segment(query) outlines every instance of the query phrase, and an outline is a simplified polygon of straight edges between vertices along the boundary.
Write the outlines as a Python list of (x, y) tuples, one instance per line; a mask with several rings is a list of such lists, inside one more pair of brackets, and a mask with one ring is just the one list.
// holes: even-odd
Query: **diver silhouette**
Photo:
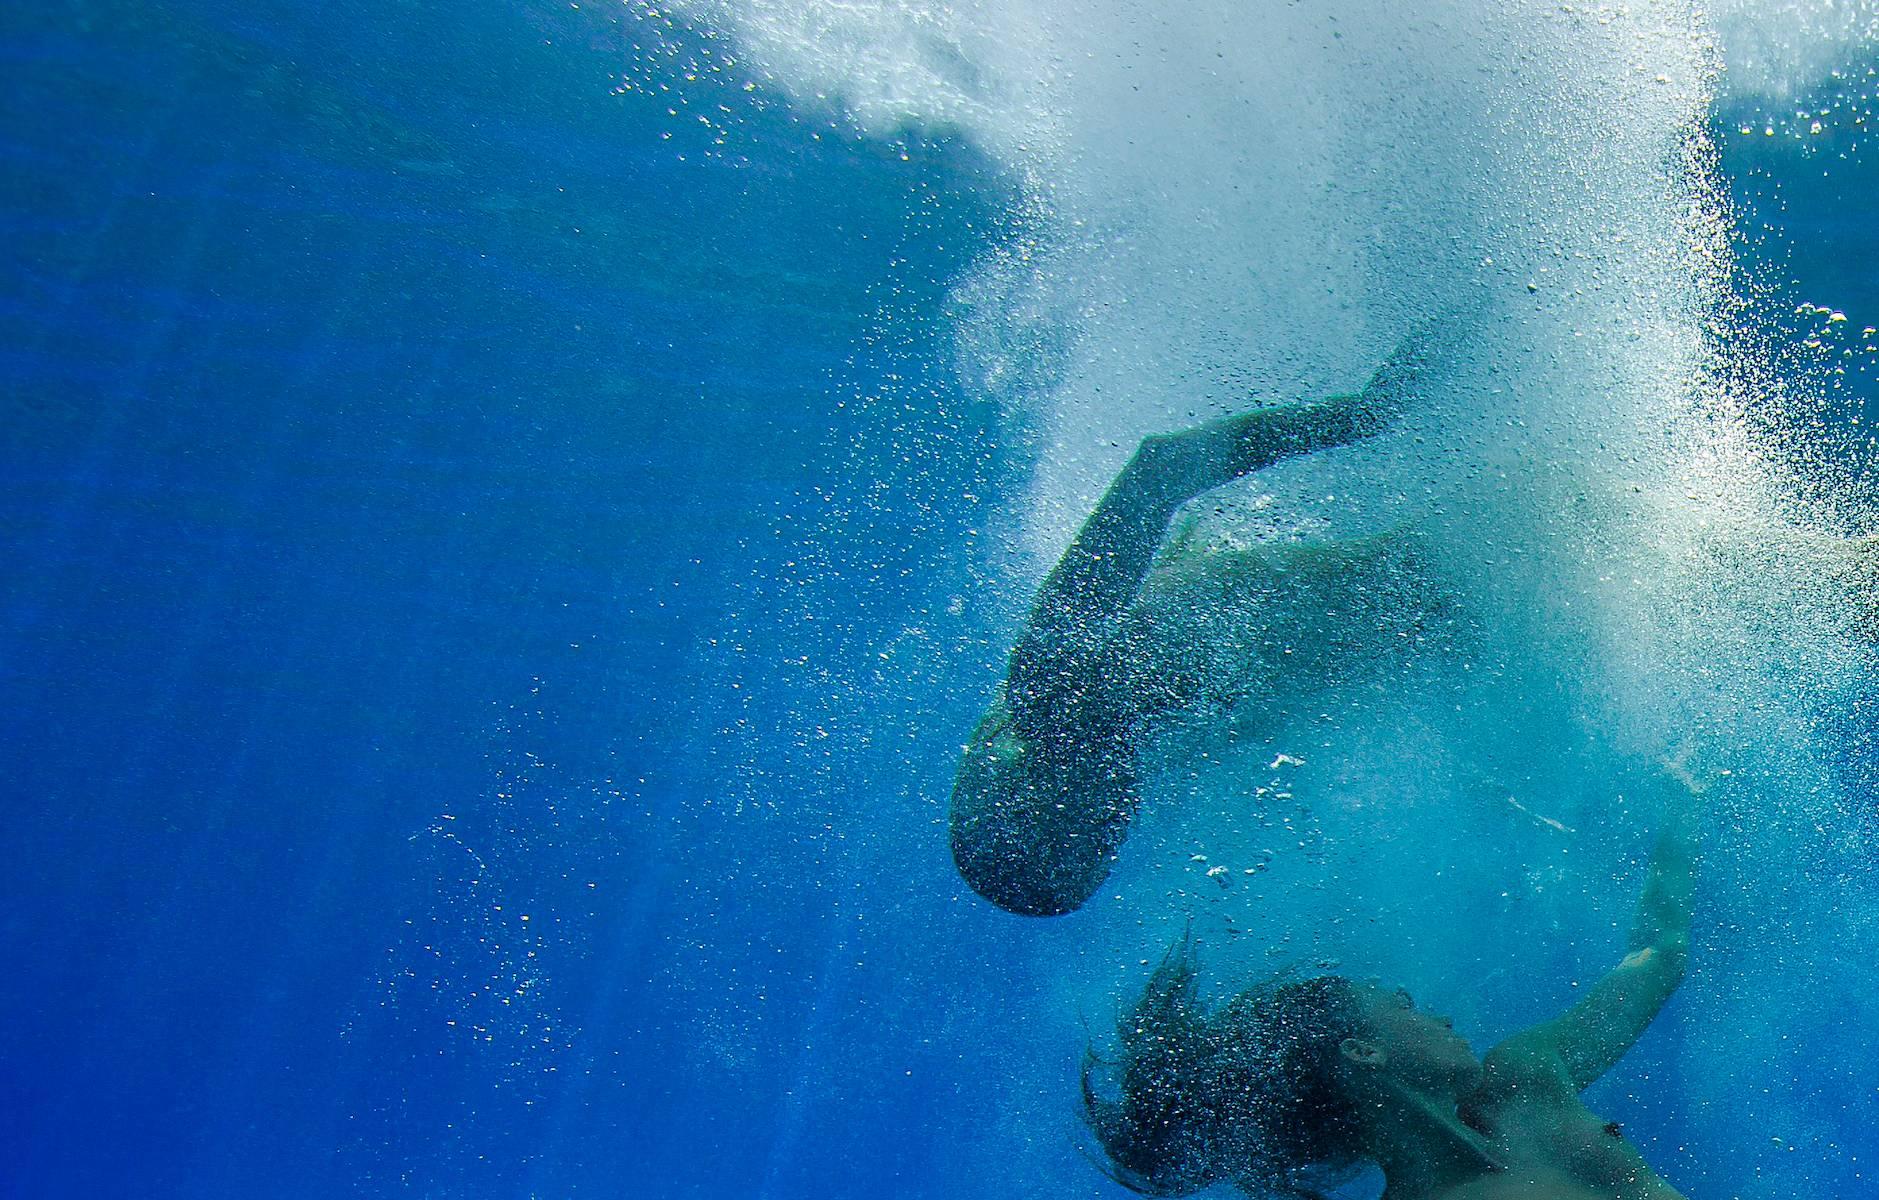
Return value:
[[(1173, 598), (1145, 584), (1176, 511), (1200, 494), (1284, 460), (1366, 439), (1390, 428), (1426, 381), (1429, 339), (1426, 329), (1404, 341), (1357, 394), (1258, 409), (1179, 431), (1145, 437), (1048, 575), (1010, 656), (1007, 676), (964, 750), (952, 794), (950, 820), (952, 852), (961, 875), (982, 896), (1012, 913), (1043, 916), (1067, 913), (1080, 907), (1105, 880), (1141, 800), (1136, 755), (1155, 713), (1179, 702), (1165, 666), (1150, 652)], [(1264, 570), (1274, 590), (1370, 596), (1390, 591), (1339, 586), (1367, 570), (1401, 578), (1402, 539), (1387, 537), (1300, 553), (1276, 566), (1258, 554), (1188, 556), (1202, 574)]]

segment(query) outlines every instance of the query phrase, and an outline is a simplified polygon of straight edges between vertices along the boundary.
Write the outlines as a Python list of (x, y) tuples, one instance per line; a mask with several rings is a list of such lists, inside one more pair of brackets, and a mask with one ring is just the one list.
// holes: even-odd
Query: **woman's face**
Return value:
[(1464, 1092), (1478, 1084), (1483, 1066), (1465, 1039), (1454, 1032), (1451, 1020), (1419, 1009), (1407, 991), (1367, 983), (1354, 988), (1368, 1037), (1359, 1039), (1380, 1051), (1375, 1067), (1416, 1088)]

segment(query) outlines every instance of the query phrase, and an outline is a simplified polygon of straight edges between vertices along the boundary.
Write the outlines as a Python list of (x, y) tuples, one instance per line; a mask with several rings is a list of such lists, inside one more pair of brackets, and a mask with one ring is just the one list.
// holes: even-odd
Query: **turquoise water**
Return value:
[[(1843, 537), (1874, 532), (1867, 429), (1879, 295), (1869, 112), (1879, 43), (1860, 11), (1824, 6), (1533, 5), (1060, 7), (767, 4), (236, 7), (200, 2), (37, 6), (0, 17), (7, 71), (0, 205), (7, 418), (0, 430), (0, 693), (8, 713), (0, 1063), (13, 1113), (6, 1195), (1110, 1195), (1075, 1116), (1077, 1059), (1190, 919), (1213, 980), (1324, 962), (1405, 982), (1480, 1045), (1558, 1008), (1618, 953), (1660, 805), (1648, 764), (1669, 751), (1730, 779), (1700, 893), (1694, 973), (1655, 1029), (1591, 1098), (1689, 1196), (1864, 1195), (1874, 1147), (1871, 650), (1849, 619), (1860, 597), (1823, 566)], [(1208, 535), (1251, 544), (1419, 529), (1456, 626), (1400, 686), (1331, 688), (1257, 728), (1203, 712), (1158, 744), (1144, 813), (1108, 886), (1076, 916), (1025, 922), (983, 904), (953, 874), (944, 821), (953, 768), (1040, 578), (1137, 438), (1247, 405), (1349, 390), (1416, 320), (1459, 311), (1471, 322), (1433, 394), (1388, 437), (1262, 474), (1201, 513)]]

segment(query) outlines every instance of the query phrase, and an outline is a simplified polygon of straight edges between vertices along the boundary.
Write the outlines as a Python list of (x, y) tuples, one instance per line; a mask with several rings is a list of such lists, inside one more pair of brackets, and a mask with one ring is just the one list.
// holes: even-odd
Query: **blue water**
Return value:
[[(15, 5), (0, 16), (0, 319), (6, 419), (0, 426), (0, 706), (7, 837), (0, 841), (0, 1079), (6, 1110), (0, 1193), (9, 1196), (976, 1196), (1113, 1194), (1081, 1154), (1072, 1105), (1084, 1024), (1101, 1029), (1182, 906), (1140, 890), (1109, 924), (1017, 922), (973, 898), (952, 874), (943, 821), (955, 754), (998, 674), (1036, 572), (1018, 529), (1050, 437), (964, 380), (953, 339), (960, 283), (1026, 228), (1021, 181), (966, 127), (859, 127), (771, 81), (723, 69), (724, 41), (638, 6), (133, 3)], [(1831, 995), (1783, 1020), (1714, 1028), (1740, 990), (1722, 976), (1621, 1069), (1601, 1101), (1691, 1196), (1858, 1195), (1871, 1186), (1874, 1030), (1846, 1027)], [(1774, 104), (1730, 100), (1712, 114), (1748, 275), (1769, 285), (1754, 318), (1803, 337), (1791, 309), (1803, 299), (1879, 323), (1879, 169), (1851, 125), (1860, 87), (1829, 83), (1778, 112), (1854, 96), (1828, 135), (1738, 133)], [(1758, 413), (1769, 433), (1847, 462), (1846, 424), (1876, 400), (1871, 369), (1786, 359), (1802, 400)], [(1763, 1093), (1707, 1094), (1684, 1051), (1785, 1038)], [(1836, 736), (1848, 831), (1872, 801), (1856, 717)], [(1857, 852), (1781, 887), (1862, 900)], [(1730, 881), (1791, 862), (1736, 839)], [(1550, 1002), (1519, 980), (1495, 984), (1521, 1013)], [(1831, 955), (1818, 928), (1792, 926), (1783, 942)], [(1535, 976), (1570, 952), (1534, 945)], [(1724, 949), (1771, 934), (1709, 932)]]

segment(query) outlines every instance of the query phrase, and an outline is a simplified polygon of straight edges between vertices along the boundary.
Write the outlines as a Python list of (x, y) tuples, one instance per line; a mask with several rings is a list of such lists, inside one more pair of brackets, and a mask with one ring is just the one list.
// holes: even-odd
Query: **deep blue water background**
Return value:
[[(985, 1195), (998, 1180), (962, 1166), (1001, 1088), (1068, 1092), (1076, 1047), (1033, 1035), (1025, 927), (959, 896), (940, 824), (952, 754), (990, 683), (1022, 598), (1002, 598), (990, 630), (945, 603), (986, 576), (1001, 551), (973, 531), (1026, 472), (987, 412), (959, 393), (939, 338), (947, 284), (1009, 224), (1007, 184), (967, 146), (943, 137), (865, 140), (699, 67), (695, 33), (554, 5), (47, 3), (0, 13), (0, 350), (6, 416), (0, 423), (0, 704), (10, 719), (0, 758), (7, 836), (0, 844), (1, 1195)], [(1800, 296), (1879, 319), (1879, 169), (1848, 147), (1723, 137), (1752, 252)], [(1053, 1193), (1107, 1189), (1068, 1146), (1049, 1146)], [(672, 118), (665, 86), (732, 112), (716, 126)], [(1866, 404), (1870, 376), (1852, 375), (1843, 403)], [(924, 659), (882, 676), (887, 655)]]

